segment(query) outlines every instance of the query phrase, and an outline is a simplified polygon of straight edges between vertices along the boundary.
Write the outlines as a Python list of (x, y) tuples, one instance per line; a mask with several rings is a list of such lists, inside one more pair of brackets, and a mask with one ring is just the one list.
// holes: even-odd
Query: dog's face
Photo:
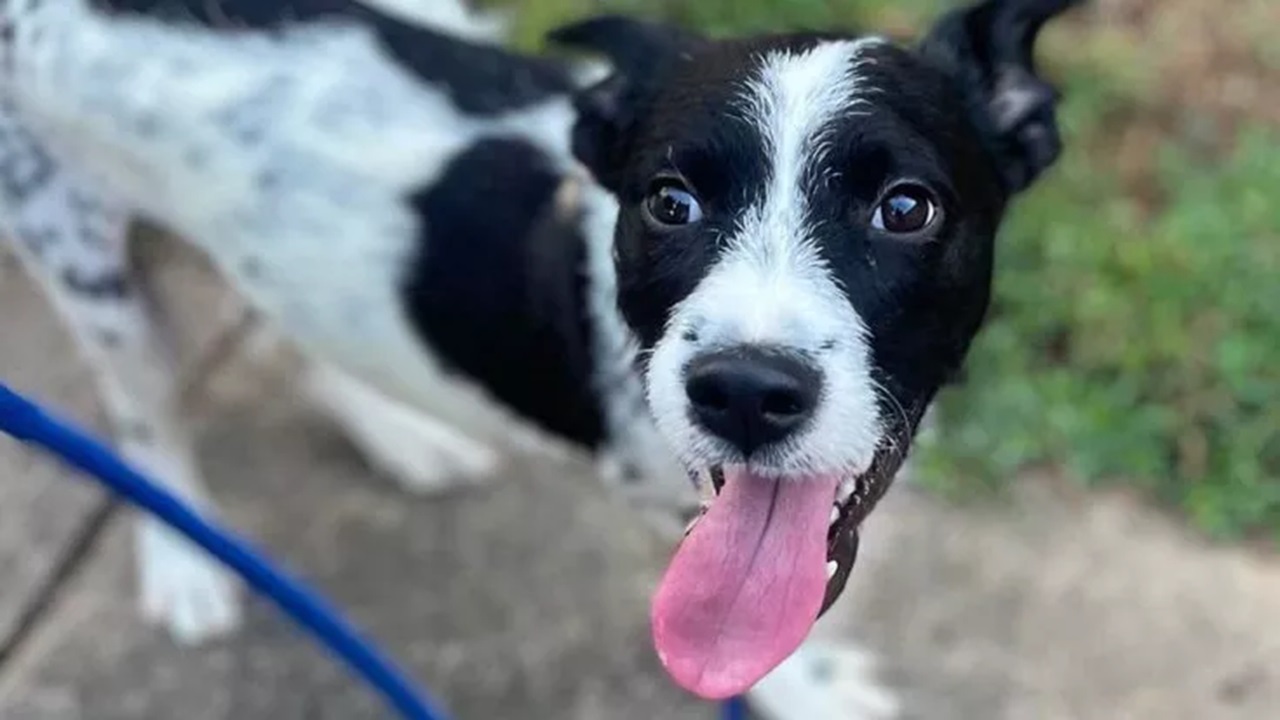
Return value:
[(716, 42), (611, 17), (561, 32), (561, 39), (609, 50), (620, 71), (585, 95), (576, 141), (580, 155), (620, 202), (615, 244), (620, 310), (641, 342), (648, 398), (654, 419), (692, 474), (713, 487), (716, 497), (684, 543), (654, 601), (655, 636), (665, 664), (683, 685), (712, 697), (739, 692), (791, 652), (824, 606), (840, 594), (855, 559), (858, 525), (888, 486), (933, 395), (962, 362), (988, 305), (995, 233), (1009, 197), (1030, 182), (1058, 154), (1052, 91), (1036, 78), (1029, 51), (1040, 24), (1068, 2), (987, 3), (945, 19), (919, 49), (904, 49), (878, 39), (808, 34)]

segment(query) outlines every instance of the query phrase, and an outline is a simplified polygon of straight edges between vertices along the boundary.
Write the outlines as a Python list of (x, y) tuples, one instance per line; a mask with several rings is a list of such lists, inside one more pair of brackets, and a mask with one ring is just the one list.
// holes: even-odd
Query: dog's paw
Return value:
[(416, 494), (427, 495), (463, 486), (482, 484), (494, 475), (500, 461), (496, 451), (460, 435), (453, 441), (432, 442), (426, 438), (438, 437), (432, 434), (423, 437), (419, 442), (396, 443), (384, 438), (364, 443), (362, 448), (371, 464), (378, 470), (397, 482), (404, 490)]
[(748, 695), (754, 710), (767, 720), (809, 720), (816, 718), (835, 720), (896, 720), (902, 713), (901, 703), (895, 692), (878, 680), (873, 656), (854, 645), (810, 641), (805, 643), (796, 653), (756, 686)]
[(139, 535), (139, 554), (140, 608), (143, 619), (167, 630), (179, 644), (194, 646), (234, 633), (240, 627), (242, 610), (236, 581), (216, 560), (167, 528), (145, 521)]
[(349, 374), (330, 366), (315, 363), (308, 376), (306, 390), (313, 403), (341, 426), (350, 440), (372, 468), (400, 484), (407, 491), (423, 495), (482, 483), (494, 474), (500, 463), (500, 456), (495, 450), (436, 418), (390, 398)]
[(425, 495), (460, 487), (481, 484), (494, 475), (500, 463), (500, 456), (495, 450), (432, 418), (399, 412), (375, 417), (362, 418), (359, 429), (353, 428), (352, 438), (372, 466), (395, 481), (408, 492)]

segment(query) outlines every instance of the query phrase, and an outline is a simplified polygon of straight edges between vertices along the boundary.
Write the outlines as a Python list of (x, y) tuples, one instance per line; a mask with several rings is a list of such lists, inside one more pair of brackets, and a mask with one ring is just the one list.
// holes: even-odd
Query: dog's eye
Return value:
[(938, 206), (929, 190), (917, 184), (901, 184), (891, 189), (875, 209), (872, 219), (872, 224), (876, 229), (893, 234), (913, 234), (925, 230), (935, 222), (938, 214)]
[(662, 226), (682, 226), (695, 223), (702, 219), (703, 213), (701, 206), (693, 193), (677, 180), (671, 179), (663, 179), (656, 182), (645, 201), (645, 210), (652, 221)]

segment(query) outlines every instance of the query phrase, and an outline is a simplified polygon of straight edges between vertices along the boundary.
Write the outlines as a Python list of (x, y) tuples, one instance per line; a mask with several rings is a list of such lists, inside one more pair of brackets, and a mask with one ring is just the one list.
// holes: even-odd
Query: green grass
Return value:
[[(1028, 465), (1052, 463), (1087, 485), (1116, 484), (1136, 487), (1217, 538), (1269, 535), (1280, 544), (1280, 130), (1245, 118), (1227, 133), (1193, 108), (1160, 105), (1158, 90), (1164, 78), (1143, 47), (1147, 39), (1077, 23), (1048, 33), (1043, 54), (1064, 88), (1062, 119), (1068, 150), (1055, 170), (1017, 205), (1001, 236), (994, 311), (970, 358), (968, 383), (945, 393), (940, 402), (941, 429), (923, 449), (925, 475), (935, 488), (957, 497), (974, 497), (1002, 487)], [(524, 0), (518, 17), (520, 43), (535, 47), (546, 27), (604, 8), (664, 16), (715, 33), (809, 27), (918, 28), (948, 3), (943, 0), (649, 0)], [(1154, 138), (1138, 177), (1118, 160), (1127, 131)], [(1246, 27), (1239, 34), (1265, 65), (1275, 63), (1274, 49)]]
[(526, 47), (537, 47), (547, 29), (571, 19), (602, 12), (624, 12), (681, 23), (712, 35), (805, 28), (819, 29), (873, 27), (872, 23), (890, 18), (897, 25), (917, 25), (949, 4), (944, 0), (737, 0), (567, 0), (490, 0), (490, 4), (517, 7), (517, 42)]
[(1069, 156), (1052, 181), (1020, 206), (1002, 238), (995, 314), (970, 357), (971, 383), (943, 398), (941, 432), (928, 457), (932, 478), (949, 478), (954, 491), (1011, 477), (1025, 464), (1050, 461), (1063, 464), (1083, 481), (1133, 483), (1183, 511), (1203, 529), (1223, 538), (1280, 528), (1280, 313), (1280, 205), (1273, 203), (1280, 188), (1280, 135), (1257, 129), (1246, 132), (1228, 159), (1205, 163), (1176, 145), (1165, 146), (1157, 174), (1166, 205), (1150, 218), (1086, 157)]

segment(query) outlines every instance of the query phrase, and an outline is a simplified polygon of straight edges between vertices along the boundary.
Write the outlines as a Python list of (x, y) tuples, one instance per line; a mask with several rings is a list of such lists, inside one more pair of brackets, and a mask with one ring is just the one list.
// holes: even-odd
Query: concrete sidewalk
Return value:
[[(204, 466), (227, 520), (329, 594), (463, 720), (713, 718), (717, 709), (679, 694), (656, 666), (647, 634), (647, 597), (666, 552), (630, 512), (605, 498), (584, 462), (513, 456), (503, 482), (490, 491), (430, 500), (412, 499), (369, 472), (339, 433), (291, 397), (284, 365), (244, 360), (225, 370), (197, 419)], [(1268, 720), (1280, 716), (1280, 563), (1246, 550), (1211, 547), (1150, 510), (1123, 497), (1076, 493), (1051, 480), (1031, 478), (1003, 506), (957, 510), (901, 484), (868, 525), (858, 570), (841, 604), (820, 626), (820, 635), (856, 644), (875, 659), (874, 673), (902, 707), (901, 717), (925, 720)], [(388, 717), (380, 704), (262, 600), (252, 599), (245, 632), (233, 640), (200, 650), (182, 650), (136, 620), (127, 515), (118, 510), (101, 522), (102, 495), (43, 457), (0, 439), (0, 720), (316, 720)], [(0, 277), (0, 377), (91, 423), (95, 403), (86, 372), (28, 283), (13, 274)], [(189, 319), (200, 319), (217, 297), (198, 266), (180, 262), (163, 277)], [(209, 323), (187, 322), (197, 336)]]
[[(683, 696), (661, 675), (648, 638), (646, 600), (662, 555), (654, 539), (624, 507), (606, 499), (586, 462), (511, 456), (505, 478), (491, 489), (435, 499), (414, 499), (369, 471), (338, 431), (294, 400), (279, 368), (243, 363), (228, 368), (199, 418), (202, 464), (227, 520), (331, 597), (461, 718), (712, 718), (716, 708)], [(117, 510), (88, 547), (76, 549), (102, 500), (97, 490), (41, 456), (0, 438), (0, 649), (0, 718), (7, 720), (136, 719), (229, 720), (385, 717), (384, 708), (265, 602), (255, 598), (242, 636), (203, 650), (182, 650), (135, 618), (128, 513)], [(87, 423), (97, 415), (90, 380), (37, 295), (19, 275), (0, 280), (4, 343), (0, 344), (0, 377)], [(200, 273), (185, 269), (167, 285), (190, 287)], [(74, 569), (57, 588), (50, 582), (64, 566)]]
[[(645, 597), (656, 558), (646, 537), (609, 505), (571, 487), (590, 478), (586, 468), (526, 463), (530, 470), (498, 493), (431, 501), (408, 500), (397, 490), (368, 477), (342, 438), (292, 411), (288, 403), (272, 403), (249, 412), (230, 412), (205, 434), (205, 462), (231, 521), (332, 597), (462, 718), (596, 718), (713, 717), (710, 707), (682, 699), (662, 678), (648, 646)], [(253, 601), (243, 637), (205, 651), (182, 651), (135, 620), (128, 529), (123, 515), (114, 521), (0, 681), (0, 717), (50, 719), (180, 718), (192, 720), (384, 717), (384, 710), (263, 601)]]

